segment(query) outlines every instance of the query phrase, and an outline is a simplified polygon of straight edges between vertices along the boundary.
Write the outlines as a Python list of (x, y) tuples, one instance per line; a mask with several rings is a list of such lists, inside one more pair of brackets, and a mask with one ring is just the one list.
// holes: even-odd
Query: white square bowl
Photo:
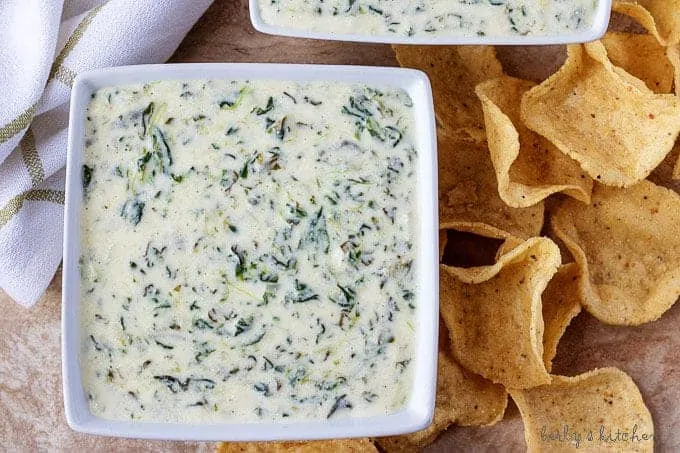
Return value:
[(300, 38), (347, 41), (371, 43), (424, 45), (553, 45), (589, 42), (601, 38), (606, 32), (610, 16), (612, 0), (598, 0), (598, 5), (593, 17), (593, 25), (589, 28), (570, 33), (540, 36), (536, 35), (490, 36), (445, 36), (415, 37), (345, 33), (337, 33), (307, 30), (271, 25), (264, 21), (259, 8), (259, 0), (249, 0), (249, 12), (252, 25), (258, 31), (266, 34)]
[[(71, 100), (67, 163), (64, 245), (62, 313), (62, 366), (66, 419), (71, 428), (79, 432), (113, 436), (174, 440), (235, 441), (313, 439), (393, 435), (411, 432), (425, 428), (431, 421), (435, 403), (438, 326), (438, 247), (436, 134), (431, 90), (429, 81), (423, 72), (408, 69), (337, 66), (252, 64), (175, 64), (119, 67), (92, 71), (79, 75), (74, 82)], [(417, 202), (419, 225), (419, 302), (416, 314), (417, 323), (413, 382), (409, 401), (403, 410), (392, 415), (361, 418), (280, 423), (276, 422), (195, 424), (161, 423), (106, 420), (95, 416), (90, 412), (83, 386), (79, 361), (80, 335), (79, 329), (80, 279), (78, 264), (80, 253), (80, 214), (82, 206), (82, 152), (84, 148), (84, 130), (86, 110), (93, 92), (103, 87), (163, 80), (185, 80), (189, 79), (320, 81), (334, 81), (404, 89), (413, 100), (416, 127), (415, 140), (419, 150)]]

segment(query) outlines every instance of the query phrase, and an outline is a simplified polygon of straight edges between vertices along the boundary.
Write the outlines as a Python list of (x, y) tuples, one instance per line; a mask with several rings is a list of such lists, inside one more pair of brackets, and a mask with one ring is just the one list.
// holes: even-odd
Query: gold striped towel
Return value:
[(188, 31), (213, 0), (34, 0), (1, 0), (0, 5), (0, 86), (2, 90), (0, 106), (0, 288), (15, 300), (25, 306), (33, 305), (46, 289), (62, 258), (62, 243), (65, 163), (69, 97), (74, 78), (80, 72), (101, 67), (164, 62), (170, 57)]

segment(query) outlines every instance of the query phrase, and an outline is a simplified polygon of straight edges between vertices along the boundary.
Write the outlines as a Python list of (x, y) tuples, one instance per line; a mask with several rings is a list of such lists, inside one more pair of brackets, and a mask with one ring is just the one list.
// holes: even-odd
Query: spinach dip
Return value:
[(93, 414), (106, 419), (190, 423), (245, 421), (285, 421), (385, 415), (404, 409), (412, 389), (417, 297), (417, 153), (412, 102), (405, 90), (322, 82), (192, 80), (109, 87), (94, 92), (86, 113), (81, 232), (81, 330), (80, 363), (86, 396)]
[(491, 37), (564, 35), (591, 28), (600, 0), (258, 0), (260, 14), (264, 23), (284, 28), (347, 35), (391, 36), (402, 37)]

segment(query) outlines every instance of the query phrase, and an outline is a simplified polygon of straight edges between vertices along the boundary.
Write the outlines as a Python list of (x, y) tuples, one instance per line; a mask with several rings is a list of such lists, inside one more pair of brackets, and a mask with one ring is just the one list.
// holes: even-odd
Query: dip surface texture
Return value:
[(262, 20), (269, 25), (286, 28), (346, 35), (392, 36), (405, 37), (472, 37), (487, 36), (491, 37), (564, 35), (591, 28), (599, 0), (258, 0)]
[(94, 94), (87, 111), (83, 174), (84, 198), (81, 225), (81, 340), (80, 361), (85, 391), (93, 414), (109, 419), (194, 423), (228, 421), (278, 421), (383, 415), (401, 410), (411, 393), (417, 304), (417, 155), (412, 104), (406, 92), (394, 89), (380, 90), (361, 85), (257, 81), (194, 80), (103, 88)]

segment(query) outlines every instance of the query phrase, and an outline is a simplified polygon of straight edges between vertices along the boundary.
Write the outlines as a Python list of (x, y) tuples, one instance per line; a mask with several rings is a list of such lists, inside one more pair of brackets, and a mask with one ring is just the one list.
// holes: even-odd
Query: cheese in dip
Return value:
[(591, 28), (600, 0), (258, 0), (262, 20), (267, 24), (285, 28), (338, 34), (409, 37), (487, 37), (564, 35)]
[(417, 281), (417, 232), (416, 179), (417, 155), (412, 104), (406, 91), (358, 85), (256, 81), (192, 80), (103, 88), (94, 93), (87, 111), (83, 174), (84, 200), (81, 224), (81, 366), (84, 386), (92, 413), (106, 419), (194, 423), (228, 421), (279, 421), (381, 415), (397, 412), (407, 404), (412, 385)]

